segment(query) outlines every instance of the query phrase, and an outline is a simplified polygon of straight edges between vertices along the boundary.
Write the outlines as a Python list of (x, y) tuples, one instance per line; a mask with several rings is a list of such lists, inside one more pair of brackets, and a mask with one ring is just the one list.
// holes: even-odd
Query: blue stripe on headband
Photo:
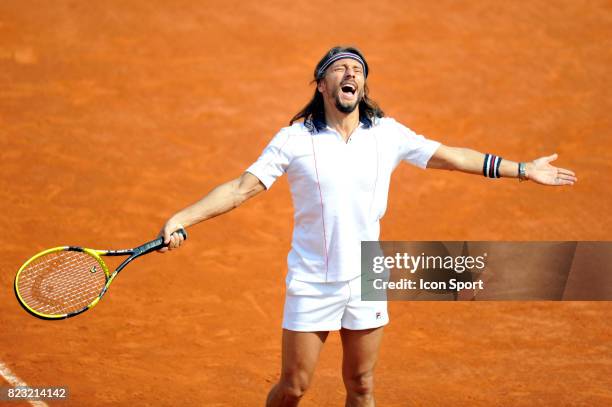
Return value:
[(362, 58), (358, 55), (354, 53), (350, 52), (341, 52), (336, 54), (331, 57), (321, 66), (317, 72), (317, 78), (321, 77), (329, 66), (336, 61), (341, 59), (348, 58), (353, 59), (359, 62), (362, 66), (364, 70), (364, 75), (366, 78), (368, 73), (367, 70), (366, 65)]

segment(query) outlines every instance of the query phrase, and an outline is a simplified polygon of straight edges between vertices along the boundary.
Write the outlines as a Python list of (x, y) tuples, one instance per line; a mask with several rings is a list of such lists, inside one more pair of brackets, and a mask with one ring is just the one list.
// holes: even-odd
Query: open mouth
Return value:
[(345, 84), (341, 86), (342, 93), (354, 95), (356, 91), (356, 87), (354, 85), (350, 84)]

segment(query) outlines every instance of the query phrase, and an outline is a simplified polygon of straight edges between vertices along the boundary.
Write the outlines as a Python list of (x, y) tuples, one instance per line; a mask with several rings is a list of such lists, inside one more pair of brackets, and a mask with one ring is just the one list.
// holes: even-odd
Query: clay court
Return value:
[[(175, 252), (145, 256), (122, 272), (95, 310), (64, 321), (41, 321), (25, 313), (15, 299), (12, 286), (15, 272), (31, 255), (45, 248), (68, 244), (105, 249), (131, 247), (155, 237), (168, 215), (198, 199), (219, 183), (240, 175), (258, 156), (270, 139), (311, 97), (314, 87), (309, 84), (316, 61), (334, 44), (356, 44), (366, 53), (371, 70), (370, 95), (393, 117), (419, 133), (446, 144), (496, 153), (515, 161), (526, 161), (557, 152), (557, 165), (574, 170), (580, 181), (571, 188), (549, 188), (524, 183), (400, 166), (395, 172), (381, 234), (383, 240), (612, 240), (611, 131), (612, 3), (608, 1), (428, 1), (326, 2), (158, 1), (52, 2), (8, 0), (0, 3), (0, 191), (0, 361), (28, 385), (69, 386), (70, 400), (47, 404), (71, 406), (260, 406), (279, 375), (281, 324), (285, 272), (292, 227), (292, 207), (286, 178), (238, 210), (191, 228), (188, 244)], [(377, 372), (377, 400), (379, 406), (612, 406), (612, 306), (610, 302), (516, 302), (392, 302)], [(338, 334), (329, 338), (303, 406), (341, 406), (345, 395), (340, 372), (341, 350)]]

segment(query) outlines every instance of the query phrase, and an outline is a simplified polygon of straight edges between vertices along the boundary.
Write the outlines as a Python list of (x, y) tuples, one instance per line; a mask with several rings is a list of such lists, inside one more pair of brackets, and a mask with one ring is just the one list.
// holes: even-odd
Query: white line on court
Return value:
[[(0, 374), (11, 386), (16, 387), (21, 386), (28, 387), (27, 383), (26, 383), (18, 377), (0, 360)], [(48, 405), (41, 401), (28, 401), (32, 406), (41, 407), (48, 407)]]

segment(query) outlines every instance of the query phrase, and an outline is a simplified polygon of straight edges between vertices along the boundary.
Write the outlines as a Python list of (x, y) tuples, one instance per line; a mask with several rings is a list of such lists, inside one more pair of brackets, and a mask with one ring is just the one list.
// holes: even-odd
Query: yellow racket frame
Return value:
[[(99, 301), (114, 278), (116, 274), (111, 276), (108, 268), (100, 256), (108, 253), (108, 251), (74, 247), (72, 246), (62, 246), (58, 247), (52, 248), (43, 251), (35, 255), (25, 262), (17, 272), (14, 282), (14, 286), (15, 292), (20, 303), (27, 311), (38, 317), (45, 319), (63, 319), (78, 314), (94, 307)], [(95, 259), (102, 268), (105, 274), (106, 280), (105, 286), (98, 296), (89, 305), (78, 311), (68, 314), (57, 314), (53, 315), (49, 314), (45, 314), (35, 310), (27, 304), (21, 295), (19, 288), (19, 278), (23, 270), (34, 261), (43, 256), (56, 252), (60, 252), (62, 251), (78, 251), (87, 253)]]
[[(134, 259), (146, 254), (167, 246), (162, 236), (141, 245), (132, 249), (116, 250), (97, 250), (73, 246), (61, 246), (45, 250), (35, 255), (25, 262), (17, 272), (14, 282), (14, 288), (16, 296), (20, 304), (31, 314), (40, 318), (54, 320), (68, 318), (79, 314), (94, 307), (101, 299), (114, 279), (122, 269)], [(62, 251), (75, 251), (84, 252), (90, 255), (97, 261), (104, 271), (106, 280), (105, 285), (97, 297), (88, 305), (82, 309), (71, 313), (52, 315), (39, 312), (30, 307), (23, 298), (19, 290), (19, 278), (23, 270), (30, 264), (37, 259), (43, 256), (52, 253)], [(100, 256), (129, 256), (111, 273)], [(175, 232), (182, 236), (186, 240), (188, 235), (182, 227)]]

